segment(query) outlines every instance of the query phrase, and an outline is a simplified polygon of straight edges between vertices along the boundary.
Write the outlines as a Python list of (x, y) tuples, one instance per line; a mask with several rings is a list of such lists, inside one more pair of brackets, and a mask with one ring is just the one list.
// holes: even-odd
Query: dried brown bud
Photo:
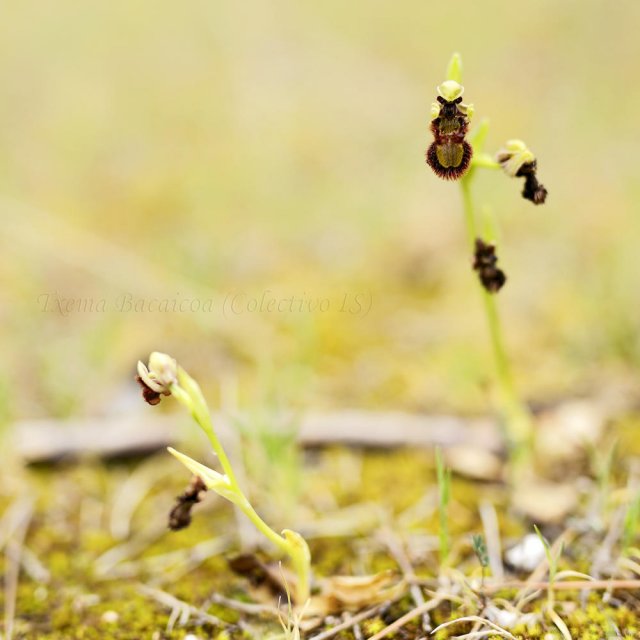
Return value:
[(169, 529), (176, 531), (188, 527), (192, 520), (191, 511), (193, 506), (202, 500), (207, 488), (202, 479), (194, 474), (189, 485), (182, 495), (177, 497), (177, 504), (174, 506), (169, 515)]
[(138, 374), (135, 378), (136, 382), (141, 386), (143, 399), (149, 404), (153, 406), (158, 405), (161, 399), (161, 394), (154, 390), (149, 387)]
[(545, 202), (548, 193), (545, 187), (540, 183), (539, 183), (536, 175), (537, 163), (535, 160), (532, 162), (524, 164), (522, 166), (516, 174), (516, 177), (525, 177), (525, 184), (522, 193), (523, 197), (531, 201), (535, 204), (541, 204)]
[(503, 271), (497, 267), (497, 257), (495, 253), (495, 245), (485, 242), (478, 237), (475, 242), (475, 248), (473, 268), (477, 272), (483, 286), (489, 293), (497, 293), (504, 285), (507, 278)]

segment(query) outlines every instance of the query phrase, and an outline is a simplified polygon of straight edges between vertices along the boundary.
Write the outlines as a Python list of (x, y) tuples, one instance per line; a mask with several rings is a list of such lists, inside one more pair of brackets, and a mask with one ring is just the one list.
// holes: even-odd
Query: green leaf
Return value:
[(489, 130), (489, 119), (485, 117), (469, 136), (469, 140), (474, 150), (474, 154), (478, 154), (482, 153)]
[(452, 80), (456, 82), (461, 84), (462, 80), (462, 62), (461, 57), (459, 53), (455, 52), (452, 56), (450, 60), (447, 68), (446, 77), (447, 80)]
[(209, 489), (233, 503), (239, 504), (243, 501), (243, 497), (230, 485), (228, 477), (196, 461), (171, 447), (168, 447), (168, 451), (195, 475), (201, 478), (207, 487)]

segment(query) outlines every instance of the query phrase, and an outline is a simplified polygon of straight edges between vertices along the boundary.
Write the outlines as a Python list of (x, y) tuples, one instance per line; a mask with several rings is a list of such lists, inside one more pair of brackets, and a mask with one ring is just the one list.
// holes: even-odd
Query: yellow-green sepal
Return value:
[(232, 486), (227, 476), (216, 471), (194, 460), (188, 456), (168, 446), (168, 451), (190, 471), (195, 475), (201, 478), (207, 488), (215, 492), (224, 498), (235, 504), (239, 504), (243, 501), (243, 497)]

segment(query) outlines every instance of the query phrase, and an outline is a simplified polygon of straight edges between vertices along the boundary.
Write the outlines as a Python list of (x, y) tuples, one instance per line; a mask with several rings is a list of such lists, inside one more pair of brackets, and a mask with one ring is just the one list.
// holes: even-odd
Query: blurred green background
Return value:
[[(155, 349), (172, 353), (215, 396), (230, 380), (243, 402), (251, 402), (266, 385), (285, 404), (301, 408), (390, 407), (426, 411), (487, 411), (491, 358), (477, 286), (470, 264), (457, 186), (437, 180), (422, 158), (429, 141), (429, 108), (453, 50), (463, 54), (465, 99), (475, 104), (477, 118), (491, 118), (487, 150), (494, 152), (507, 138), (522, 137), (539, 157), (539, 176), (550, 192), (546, 206), (534, 207), (520, 197), (521, 183), (491, 171), (478, 179), (477, 199), (498, 221), (501, 261), (510, 279), (499, 300), (518, 383), (529, 399), (545, 400), (633, 377), (640, 357), (638, 287), (640, 93), (634, 83), (640, 72), (640, 5), (637, 1), (541, 0), (534, 2), (313, 2), (286, 0), (267, 2), (3, 2), (0, 24), (0, 318), (2, 322), (0, 393), (3, 418), (99, 414), (130, 396), (135, 362)], [(252, 311), (250, 300), (302, 298), (304, 311)], [(197, 301), (205, 312), (148, 310), (154, 299)], [(342, 312), (344, 297), (363, 306)], [(144, 302), (146, 311), (127, 309), (132, 299)]]

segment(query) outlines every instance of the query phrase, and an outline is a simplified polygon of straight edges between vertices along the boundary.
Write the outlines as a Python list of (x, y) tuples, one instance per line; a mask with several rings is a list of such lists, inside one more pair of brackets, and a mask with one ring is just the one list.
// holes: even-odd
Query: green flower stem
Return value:
[[(185, 386), (191, 387), (190, 393), (177, 384), (171, 385), (171, 395), (174, 397), (190, 411), (191, 415), (205, 433), (215, 453), (219, 460), (224, 472), (228, 478), (231, 487), (240, 491), (240, 488), (228, 457), (215, 433), (209, 411), (203, 396), (199, 387), (195, 381), (189, 377), (190, 384)], [(188, 376), (184, 370), (180, 370), (180, 383), (184, 385), (185, 381)]]
[(471, 167), (466, 175), (460, 181), (463, 203), (463, 209), (469, 244), (473, 252), (475, 249), (475, 241), (478, 236), (476, 227), (473, 202), (470, 187), (471, 178), (475, 169)]
[(490, 155), (483, 153), (479, 153), (472, 158), (472, 167), (479, 167), (491, 169), (500, 169), (501, 165), (494, 159)]
[(450, 499), (451, 471), (445, 465), (441, 450), (438, 448), (436, 451), (436, 467), (438, 490), (439, 537), (439, 544), (440, 560), (441, 566), (445, 566), (449, 559), (450, 549), (450, 539), (448, 519), (448, 507)]
[[(494, 358), (497, 388), (500, 408), (509, 445), (512, 451), (512, 458), (517, 468), (530, 449), (533, 427), (531, 416), (529, 411), (519, 398), (514, 385), (509, 362), (504, 345), (503, 334), (496, 302), (496, 297), (480, 286), (491, 342)], [(464, 215), (469, 243), (473, 252), (476, 238), (478, 237), (474, 205), (471, 190), (471, 183), (476, 171), (473, 165), (468, 172), (460, 181), (462, 195)], [(480, 162), (476, 166), (484, 166)]]
[(260, 517), (251, 504), (238, 483), (230, 462), (215, 432), (208, 407), (199, 386), (183, 369), (178, 368), (178, 382), (171, 385), (170, 390), (172, 395), (189, 410), (194, 419), (206, 434), (228, 480), (228, 491), (234, 495), (233, 501), (250, 520), (259, 531), (280, 550), (291, 558), (298, 580), (296, 591), (296, 601), (300, 604), (304, 604), (309, 597), (310, 591), (310, 555), (308, 547), (301, 535), (289, 530), (284, 530), (282, 535), (278, 534)]
[[(516, 471), (522, 468), (521, 462), (525, 460), (531, 449), (533, 430), (533, 424), (529, 410), (520, 400), (514, 385), (502, 335), (502, 331), (495, 296), (480, 286), (489, 331), (495, 365), (496, 383), (502, 419), (513, 463), (512, 470)], [(472, 254), (475, 252), (475, 241), (479, 237), (471, 189), (472, 181), (476, 173), (477, 168), (500, 169), (500, 164), (490, 155), (482, 151), (488, 134), (489, 124), (488, 119), (483, 119), (468, 139), (474, 149), (470, 168), (460, 180), (464, 215), (468, 239)], [(462, 63), (460, 54), (454, 53), (451, 58), (447, 70), (447, 80), (462, 83)]]

